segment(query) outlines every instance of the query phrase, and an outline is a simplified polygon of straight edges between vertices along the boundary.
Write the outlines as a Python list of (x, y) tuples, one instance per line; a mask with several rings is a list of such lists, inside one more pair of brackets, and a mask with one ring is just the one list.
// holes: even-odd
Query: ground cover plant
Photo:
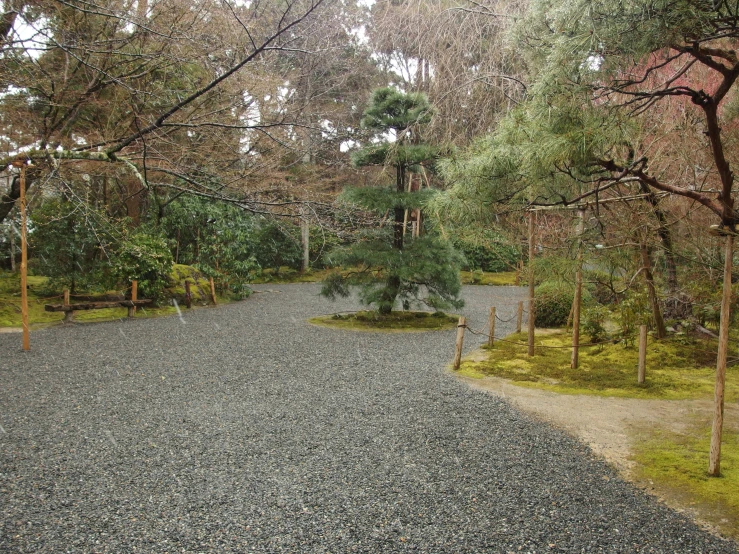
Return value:
[(449, 329), (455, 327), (458, 322), (458, 317), (439, 312), (393, 311), (389, 314), (383, 314), (378, 311), (361, 311), (354, 313), (329, 315), (312, 318), (309, 322), (318, 325), (335, 328), (365, 331), (424, 331)]
[(490, 273), (479, 270), (474, 271), (461, 271), (460, 276), (462, 284), (469, 285), (507, 286), (516, 286), (516, 272), (512, 271)]
[(658, 482), (662, 489), (668, 484), (670, 493), (685, 505), (697, 507), (711, 515), (712, 522), (725, 534), (739, 539), (739, 425), (728, 423), (722, 446), (722, 475), (720, 479), (710, 478), (706, 472), (705, 453), (710, 447), (710, 420), (696, 421), (694, 426), (682, 433), (663, 430), (650, 430), (650, 437), (637, 443), (632, 459), (636, 462), (634, 476), (640, 484), (647, 486)]
[[(536, 356), (527, 357), (526, 334), (513, 334), (503, 340), (497, 340), (492, 348), (486, 348), (487, 359), (483, 361), (466, 361), (460, 371), (471, 376), (489, 375), (508, 379), (522, 386), (535, 386), (561, 393), (643, 398), (678, 399), (709, 397), (713, 394), (716, 344), (714, 340), (650, 340), (648, 346), (645, 384), (637, 384), (638, 347), (621, 343), (607, 342), (580, 349), (580, 368), (570, 369), (571, 337), (562, 331), (538, 336), (536, 340)], [(739, 367), (730, 367), (728, 371), (726, 402), (739, 400)]]

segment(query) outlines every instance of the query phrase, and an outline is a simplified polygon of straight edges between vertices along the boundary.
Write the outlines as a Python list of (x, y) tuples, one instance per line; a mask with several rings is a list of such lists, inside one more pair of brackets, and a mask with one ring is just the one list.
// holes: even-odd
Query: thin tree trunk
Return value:
[(571, 368), (577, 370), (579, 363), (580, 322), (582, 295), (582, 267), (583, 263), (582, 244), (582, 237), (584, 230), (584, 211), (579, 209), (578, 214), (579, 219), (577, 227), (578, 241), (577, 266), (576, 277), (576, 288), (572, 308), (573, 322), (572, 345)]
[(15, 227), (12, 223), (9, 227), (9, 232), (10, 254), (10, 260), (11, 270), (14, 274), (16, 271), (16, 261), (15, 257), (16, 247), (16, 242), (15, 235), (16, 231)]
[(732, 292), (731, 283), (733, 264), (733, 235), (726, 235), (723, 283), (723, 292), (720, 316), (719, 343), (718, 347), (713, 420), (709, 459), (709, 475), (716, 477), (720, 476), (720, 460), (724, 405), (724, 394), (730, 320), (730, 307)]
[(309, 226), (307, 218), (301, 218), (300, 221), (301, 234), (302, 256), (302, 262), (301, 271), (306, 273), (309, 269), (310, 265), (310, 251)]
[(642, 241), (640, 247), (642, 264), (648, 291), (649, 299), (652, 310), (658, 339), (664, 339), (666, 336), (666, 330), (654, 284), (653, 275), (651, 269), (651, 262), (646, 244)]
[(528, 309), (528, 356), (534, 356), (535, 352), (534, 342), (535, 336), (535, 309), (534, 298), (535, 290), (533, 264), (535, 249), (534, 239), (535, 235), (535, 212), (529, 211), (529, 253), (528, 290), (529, 294)]

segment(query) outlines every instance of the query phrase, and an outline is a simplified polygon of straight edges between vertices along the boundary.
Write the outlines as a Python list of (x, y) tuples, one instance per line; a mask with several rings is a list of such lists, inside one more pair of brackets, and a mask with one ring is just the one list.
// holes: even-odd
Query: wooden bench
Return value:
[(61, 304), (45, 304), (45, 311), (50, 312), (65, 312), (64, 321), (72, 321), (73, 317), (74, 311), (78, 311), (100, 309), (126, 307), (128, 308), (128, 317), (133, 317), (137, 307), (153, 303), (153, 299), (137, 299), (137, 281), (132, 282), (131, 299), (117, 298), (108, 296), (96, 297), (83, 296), (84, 302), (70, 303), (70, 294), (68, 290), (64, 290), (64, 302)]

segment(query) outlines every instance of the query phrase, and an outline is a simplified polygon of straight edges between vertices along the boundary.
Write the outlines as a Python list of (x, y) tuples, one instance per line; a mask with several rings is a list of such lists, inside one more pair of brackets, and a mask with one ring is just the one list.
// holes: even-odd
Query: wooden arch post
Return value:
[(20, 271), (21, 293), (21, 307), (23, 338), (23, 350), (26, 351), (30, 350), (30, 337), (28, 308), (27, 287), (27, 224), (26, 201), (26, 170), (30, 165), (30, 161), (19, 159), (12, 163), (13, 167), (20, 168), (20, 187), (19, 204), (21, 220), (21, 258)]

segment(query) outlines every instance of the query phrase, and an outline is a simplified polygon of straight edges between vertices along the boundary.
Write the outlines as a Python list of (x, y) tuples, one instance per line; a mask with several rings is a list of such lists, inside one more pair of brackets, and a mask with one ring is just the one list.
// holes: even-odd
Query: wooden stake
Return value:
[(709, 475), (716, 477), (720, 476), (720, 460), (724, 405), (724, 394), (726, 367), (727, 359), (731, 295), (732, 295), (731, 281), (733, 265), (733, 243), (734, 239), (732, 235), (726, 235), (723, 292), (720, 317), (719, 343), (718, 347), (714, 405), (714, 415), (712, 427), (709, 461)]
[(300, 220), (302, 255), (302, 259), (301, 272), (308, 272), (310, 265), (310, 252), (309, 223), (306, 218), (301, 218)]
[[(64, 311), (64, 317), (63, 322), (72, 322), (74, 318), (74, 310)], [(64, 292), (63, 302), (65, 306), (70, 306), (70, 293), (69, 289), (65, 289)]]
[(215, 289), (214, 278), (212, 277), (211, 276), (209, 280), (210, 284), (211, 298), (213, 305), (217, 305), (216, 293)]
[(534, 242), (535, 236), (535, 212), (531, 211), (529, 215), (528, 229), (529, 233), (529, 249), (528, 294), (528, 357), (534, 356), (535, 352), (534, 339), (535, 341), (535, 320), (534, 291), (534, 278), (533, 263), (535, 252), (535, 246)]
[(186, 279), (185, 284), (185, 296), (186, 308), (190, 309), (191, 307), (191, 299), (192, 299), (191, 295), (190, 284)]
[(518, 304), (517, 314), (516, 333), (520, 333), (521, 331), (522, 326), (523, 310), (523, 301), (520, 301)]
[[(138, 284), (137, 280), (132, 280), (131, 289), (131, 300), (136, 302), (137, 298), (137, 284)], [(136, 305), (128, 308), (128, 317), (133, 318), (136, 312)]]
[(571, 368), (577, 370), (579, 363), (580, 322), (582, 295), (582, 265), (583, 261), (582, 248), (582, 235), (584, 231), (584, 210), (578, 210), (579, 219), (577, 227), (578, 241), (577, 267), (576, 276), (576, 285), (574, 299), (572, 307), (572, 330), (572, 345)]
[(455, 353), (453, 365), (454, 371), (459, 370), (461, 362), (461, 355), (462, 353), (464, 336), (466, 324), (466, 318), (463, 316), (461, 316), (458, 321), (456, 341), (455, 348)]
[(20, 204), (21, 226), (21, 262), (20, 269), (21, 291), (21, 306), (23, 337), (23, 350), (27, 351), (30, 350), (30, 337), (28, 308), (27, 287), (27, 228), (26, 197), (25, 192), (26, 188), (25, 177), (25, 173), (27, 165), (24, 162), (20, 169)]
[(492, 306), (490, 310), (489, 319), (489, 334), (488, 345), (492, 347), (494, 344), (494, 338), (496, 319), (496, 307)]
[(641, 325), (639, 335), (639, 348), (638, 371), (638, 383), (642, 385), (645, 381), (647, 346), (647, 325)]

